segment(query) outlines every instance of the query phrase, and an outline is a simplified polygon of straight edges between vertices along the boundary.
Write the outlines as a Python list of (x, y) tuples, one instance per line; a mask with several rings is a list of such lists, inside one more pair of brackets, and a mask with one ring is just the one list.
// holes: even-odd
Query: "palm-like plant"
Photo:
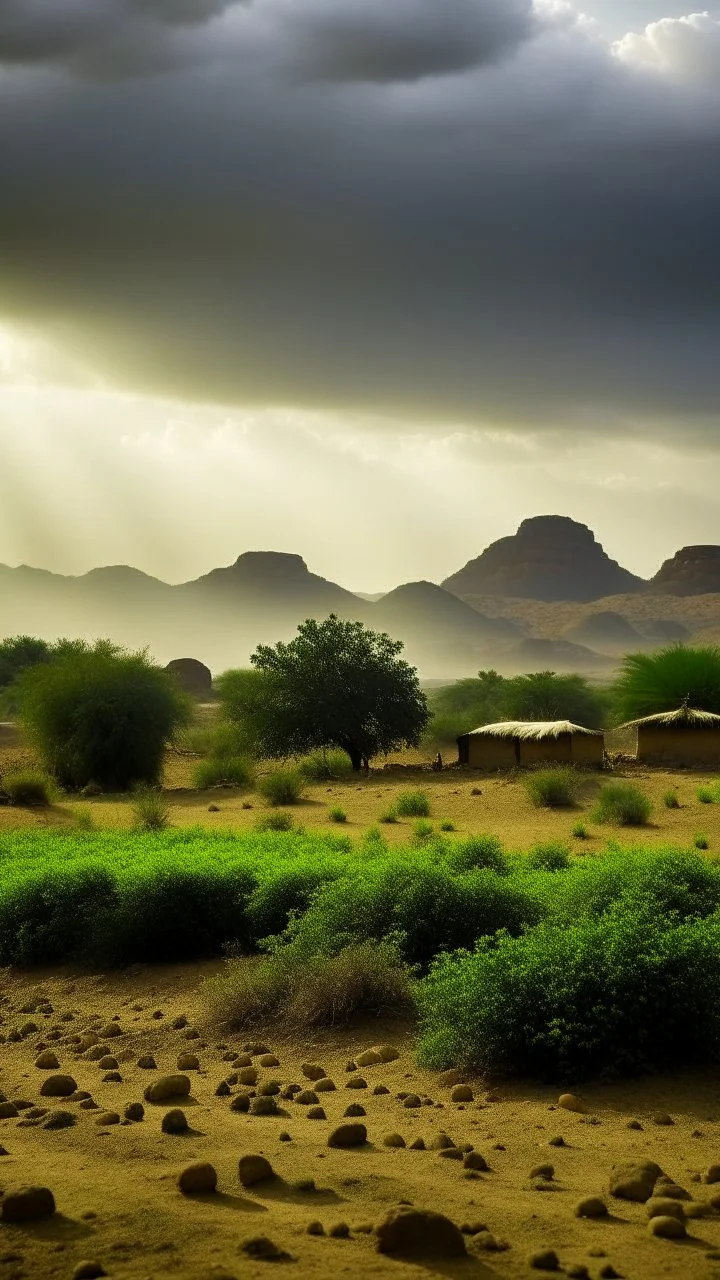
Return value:
[(720, 646), (689, 647), (678, 643), (654, 653), (639, 653), (626, 655), (614, 687), (615, 710), (620, 721), (625, 721), (677, 709), (684, 705), (696, 709), (720, 714)]

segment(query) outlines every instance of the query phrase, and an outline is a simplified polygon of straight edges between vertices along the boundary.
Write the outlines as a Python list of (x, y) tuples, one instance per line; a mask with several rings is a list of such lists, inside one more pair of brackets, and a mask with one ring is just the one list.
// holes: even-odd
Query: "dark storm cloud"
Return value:
[[(52, 11), (89, 19), (46, 72), (28, 47), (24, 68), (4, 8), (0, 12), (0, 141), (4, 187), (0, 211), (0, 264), (9, 311), (60, 329), (112, 377), (190, 395), (510, 422), (565, 421), (588, 433), (630, 416), (693, 426), (717, 414), (720, 269), (716, 230), (720, 216), (720, 97), (707, 78), (707, 27), (662, 31), (662, 60), (652, 40), (615, 56), (561, 4), (490, 0), (258, 0), (251, 4), (67, 3), (57, 0)], [(97, 22), (122, 11), (124, 63), (97, 36)], [(135, 76), (128, 50), (143, 47), (164, 70)], [(110, 66), (116, 76), (110, 83), (92, 78)], [(23, 13), (40, 12), (37, 0), (23, 0)], [(153, 46), (138, 40), (151, 23)]]

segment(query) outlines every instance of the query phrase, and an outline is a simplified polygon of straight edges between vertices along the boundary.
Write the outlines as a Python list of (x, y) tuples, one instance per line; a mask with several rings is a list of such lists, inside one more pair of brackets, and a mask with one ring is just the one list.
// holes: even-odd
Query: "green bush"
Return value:
[[(0, 897), (0, 964), (24, 967), (79, 961), (86, 963), (95, 957), (97, 936), (102, 934), (105, 920), (111, 919), (119, 901), (117, 884), (111, 872), (96, 865), (67, 865), (45, 871), (41, 862), (33, 874), (10, 875)], [(126, 961), (130, 963), (137, 958), (133, 956)]]
[(696, 792), (696, 796), (698, 801), (703, 804), (713, 804), (715, 801), (715, 793), (709, 786), (699, 786)]
[(669, 809), (679, 809), (680, 807), (679, 799), (677, 795), (673, 790), (665, 793), (663, 800), (665, 807)]
[(720, 907), (720, 869), (686, 849), (664, 848), (656, 849), (642, 846), (635, 849), (608, 848), (600, 858), (574, 860), (570, 873), (559, 877), (545, 877), (545, 883), (534, 880), (534, 890), (544, 900), (545, 915), (562, 924), (571, 924), (583, 918), (597, 918), (619, 906), (628, 911), (641, 912), (646, 910), (658, 916), (666, 916), (685, 920), (713, 915)]
[(707, 850), (709, 847), (709, 841), (707, 836), (703, 834), (698, 834), (694, 840), (694, 847), (699, 850)]
[(255, 830), (259, 832), (286, 832), (292, 830), (294, 826), (294, 821), (293, 816), (285, 811), (262, 815), (255, 823)]
[(593, 816), (594, 821), (603, 824), (608, 823), (621, 826), (642, 826), (648, 823), (652, 810), (652, 803), (637, 787), (627, 783), (611, 783), (602, 787)]
[(420, 819), (414, 823), (412, 831), (414, 843), (424, 843), (432, 838), (434, 831), (433, 824), (426, 819)]
[(384, 824), (389, 825), (397, 824), (398, 820), (398, 817), (395, 809), (391, 808), (379, 817), (379, 821)]
[(524, 781), (526, 789), (533, 804), (537, 807), (547, 807), (551, 808), (572, 807), (576, 802), (580, 784), (579, 776), (573, 768), (564, 766), (533, 770), (525, 776)]
[(203, 790), (218, 786), (241, 788), (252, 787), (254, 780), (254, 771), (252, 766), (244, 757), (214, 757), (202, 761), (197, 767), (193, 776), (193, 788)]
[(160, 790), (151, 788), (141, 788), (137, 792), (132, 805), (134, 824), (138, 830), (151, 832), (164, 830), (169, 826), (171, 809), (167, 799)]
[(4, 790), (9, 797), (12, 805), (19, 807), (51, 807), (56, 797), (56, 792), (52, 779), (41, 773), (30, 770), (25, 770), (4, 775), (0, 784), (0, 790)]
[(347, 813), (340, 807), (335, 806), (329, 810), (328, 817), (331, 822), (338, 824), (343, 824), (347, 822)]
[(352, 767), (349, 757), (344, 751), (337, 749), (328, 749), (313, 752), (298, 761), (298, 768), (303, 777), (312, 782), (317, 782), (347, 780), (352, 776)]
[(74, 826), (77, 831), (91, 832), (96, 830), (96, 824), (92, 810), (89, 806), (75, 806), (72, 811), (72, 815)]
[(262, 878), (253, 891), (247, 903), (246, 913), (251, 939), (256, 946), (264, 940), (283, 933), (292, 918), (303, 913), (308, 907), (317, 888), (342, 876), (342, 870), (337, 858), (326, 858), (311, 862), (298, 857), (288, 861), (271, 864), (263, 870)]
[(530, 868), (534, 870), (542, 870), (550, 872), (565, 871), (571, 866), (570, 852), (566, 845), (559, 842), (548, 842), (534, 845), (528, 855), (527, 861)]
[(427, 818), (430, 814), (430, 803), (427, 794), (421, 791), (402, 791), (396, 797), (394, 809), (398, 816), (403, 817)]
[(274, 1021), (303, 1032), (309, 1027), (345, 1026), (357, 1017), (397, 1015), (408, 1012), (413, 1006), (410, 972), (390, 944), (364, 943), (346, 948), (333, 956), (317, 956), (300, 960), (290, 951), (281, 952), (248, 966), (247, 962), (229, 961), (223, 973), (205, 983), (204, 993), (212, 1018), (234, 1030)]
[(454, 872), (462, 873), (480, 869), (489, 869), (500, 875), (508, 875), (509, 868), (502, 843), (497, 836), (480, 834), (449, 844), (446, 858), (449, 865)]
[(589, 834), (586, 825), (580, 821), (573, 826), (571, 833), (575, 839), (584, 840), (589, 839)]
[(444, 833), (450, 833), (455, 832), (456, 828), (453, 822), (449, 820), (444, 820), (440, 822), (439, 827), (440, 831)]
[(18, 684), (22, 721), (45, 767), (66, 789), (77, 790), (94, 781), (107, 790), (126, 790), (136, 783), (158, 784), (161, 776), (166, 745), (189, 715), (189, 700), (178, 690), (170, 674), (152, 664), (145, 653), (131, 654), (105, 641), (91, 647), (81, 642), (68, 643), (50, 662), (37, 664), (24, 672)]
[(261, 779), (258, 789), (270, 805), (275, 806), (297, 804), (302, 795), (305, 787), (305, 782), (299, 770), (290, 768), (278, 768)]
[(720, 1006), (716, 1000), (720, 974), (720, 920), (713, 918), (682, 923), (644, 912), (615, 911), (597, 920), (583, 920), (564, 928), (546, 922), (518, 939), (503, 936), (479, 946), (475, 954), (440, 957), (417, 992), (422, 1030), (418, 1056), (422, 1065), (436, 1070), (451, 1066), (489, 1076), (529, 1075), (546, 1081), (576, 1081), (588, 1076), (617, 1076), (669, 1069), (679, 1063), (716, 1063), (720, 1054)]
[(691, 646), (675, 644), (658, 651), (630, 654), (625, 657), (613, 693), (618, 718), (623, 721), (634, 720), (648, 715), (676, 710), (687, 702), (693, 709), (720, 713), (720, 646)]

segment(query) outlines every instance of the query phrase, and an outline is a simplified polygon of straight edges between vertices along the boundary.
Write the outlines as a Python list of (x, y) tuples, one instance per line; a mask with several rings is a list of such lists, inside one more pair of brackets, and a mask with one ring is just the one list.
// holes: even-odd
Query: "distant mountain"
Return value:
[(404, 641), (411, 659), (425, 672), (439, 674), (472, 672), (491, 663), (508, 642), (523, 634), (515, 624), (506, 620), (486, 617), (457, 597), (434, 584), (423, 581), (403, 585), (385, 595), (372, 607), (371, 624), (375, 630), (383, 630)]
[(553, 671), (559, 673), (576, 673), (599, 677), (609, 674), (618, 663), (615, 657), (594, 651), (587, 647), (560, 639), (538, 638), (526, 638), (504, 652), (501, 661), (504, 674), (519, 674), (542, 671)]
[(638, 630), (622, 615), (614, 611), (608, 610), (586, 614), (579, 622), (562, 632), (562, 639), (607, 654), (623, 653), (643, 647), (643, 638)]
[(523, 521), (516, 534), (497, 541), (441, 585), (458, 596), (494, 595), (552, 601), (590, 601), (610, 595), (640, 591), (646, 584), (607, 556), (589, 528), (567, 517), (559, 516), (540, 516)]
[(683, 596), (712, 594), (720, 593), (720, 545), (699, 545), (682, 548), (670, 559), (664, 562), (657, 574), (651, 579), (647, 587), (648, 592), (652, 594), (667, 594)]

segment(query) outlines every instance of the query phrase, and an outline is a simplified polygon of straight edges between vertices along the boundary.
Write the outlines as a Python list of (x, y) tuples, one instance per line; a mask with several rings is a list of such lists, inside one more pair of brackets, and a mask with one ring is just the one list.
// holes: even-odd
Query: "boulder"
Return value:
[(465, 1241), (459, 1227), (443, 1214), (430, 1210), (424, 1210), (402, 1205), (391, 1209), (376, 1228), (377, 1251), (384, 1254), (413, 1254), (423, 1257), (463, 1257), (466, 1253)]

